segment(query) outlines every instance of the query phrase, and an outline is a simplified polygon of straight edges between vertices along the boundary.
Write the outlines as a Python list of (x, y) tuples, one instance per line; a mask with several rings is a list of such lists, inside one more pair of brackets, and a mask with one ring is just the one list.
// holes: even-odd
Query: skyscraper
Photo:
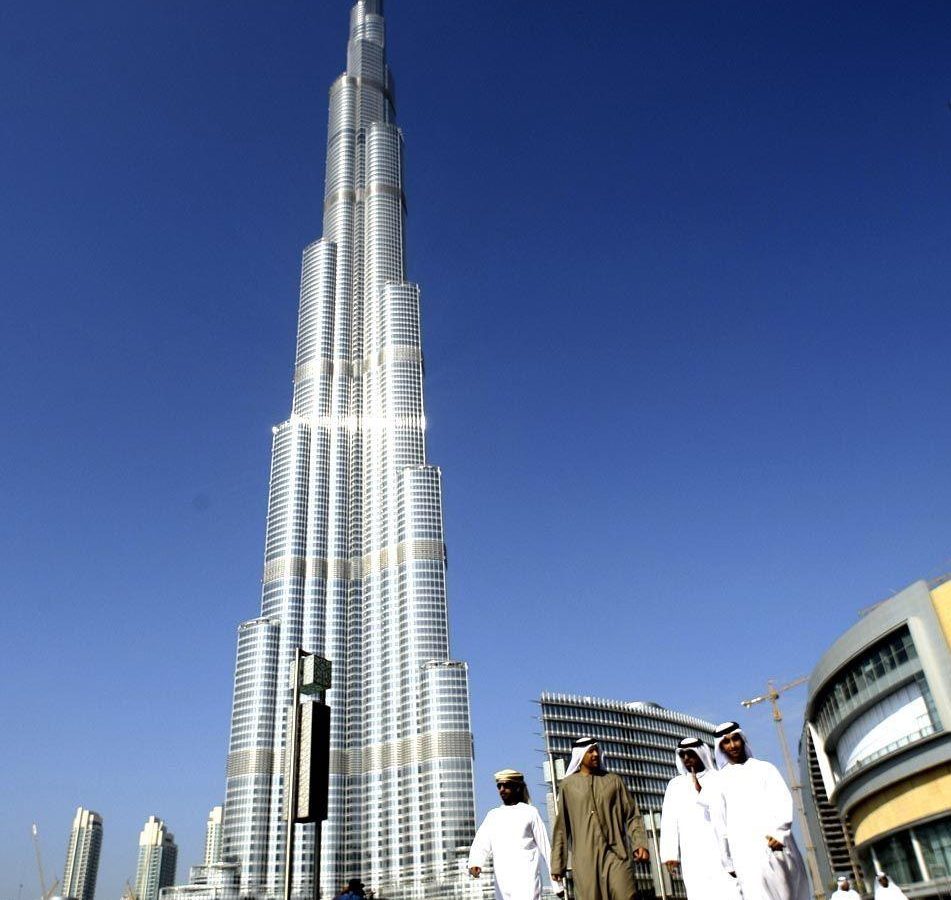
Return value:
[(204, 865), (208, 866), (221, 862), (223, 806), (215, 806), (209, 813), (206, 825), (204, 860)]
[[(426, 461), (418, 287), (405, 279), (404, 239), (403, 138), (396, 124), (393, 80), (386, 62), (382, 0), (360, 0), (352, 8), (346, 70), (331, 86), (322, 238), (304, 248), (291, 417), (274, 428), (260, 617), (239, 627), (224, 821), (223, 858), (240, 863), (242, 896), (271, 898), (281, 890), (284, 863), (283, 776), (290, 662), (296, 647), (330, 658), (333, 667), (329, 817), (322, 834), (322, 893), (329, 897), (353, 874), (385, 897), (432, 897), (448, 891), (457, 871), (454, 854), (474, 836), (472, 749), (466, 664), (452, 660), (449, 651), (440, 470)], [(296, 826), (293, 884), (295, 897), (310, 896), (314, 862), (314, 827)]]
[(75, 815), (69, 840), (63, 878), (62, 891), (63, 896), (77, 900), (93, 900), (95, 891), (103, 832), (103, 821), (101, 816), (97, 813), (79, 806)]
[(151, 815), (144, 826), (139, 839), (139, 848), (135, 884), (135, 893), (138, 900), (158, 900), (160, 889), (174, 884), (177, 862), (178, 849), (173, 836), (163, 821)]

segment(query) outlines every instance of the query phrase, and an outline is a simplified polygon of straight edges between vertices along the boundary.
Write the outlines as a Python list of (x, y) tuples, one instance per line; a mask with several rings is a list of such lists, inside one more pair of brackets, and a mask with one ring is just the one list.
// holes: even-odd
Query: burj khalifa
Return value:
[[(357, 875), (382, 898), (445, 896), (456, 874), (456, 852), (470, 843), (474, 832), (471, 733), (467, 665), (450, 657), (440, 469), (427, 462), (418, 286), (405, 279), (403, 137), (396, 122), (393, 78), (386, 62), (383, 0), (359, 0), (351, 11), (346, 71), (331, 85), (322, 237), (303, 249), (291, 416), (274, 428), (260, 616), (239, 626), (224, 817), (223, 858), (239, 866), (242, 898), (280, 897), (284, 878), (284, 767), (290, 664), (296, 647), (330, 658), (333, 668), (329, 816), (322, 833), (321, 896), (332, 897), (349, 878)], [(313, 896), (314, 825), (296, 825), (293, 894), (302, 899)]]

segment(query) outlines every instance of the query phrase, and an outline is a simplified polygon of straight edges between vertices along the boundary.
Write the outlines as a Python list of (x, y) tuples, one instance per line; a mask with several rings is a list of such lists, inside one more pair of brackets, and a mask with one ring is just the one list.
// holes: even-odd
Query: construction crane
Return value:
[(814, 896), (818, 900), (825, 900), (826, 895), (823, 889), (814, 846), (806, 818), (802, 797), (802, 787), (798, 779), (783, 725), (783, 719), (778, 700), (783, 693), (808, 681), (808, 676), (802, 676), (777, 688), (773, 679), (768, 679), (766, 694), (741, 701), (741, 706), (748, 709), (757, 704), (767, 702), (771, 704), (773, 717), (785, 763), (789, 782), (805, 843), (806, 857), (809, 866)]
[(32, 836), (37, 864), (41, 890), (41, 900), (49, 900), (55, 893), (59, 885), (59, 880), (55, 878), (49, 889), (47, 889), (44, 871), (42, 863), (39, 839), (37, 825), (33, 822), (32, 829)]

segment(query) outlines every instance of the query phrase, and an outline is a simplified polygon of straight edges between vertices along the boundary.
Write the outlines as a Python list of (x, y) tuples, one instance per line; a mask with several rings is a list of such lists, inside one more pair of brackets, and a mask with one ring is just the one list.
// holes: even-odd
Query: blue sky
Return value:
[[(803, 675), (860, 610), (914, 580), (951, 569), (949, 369), (951, 8), (946, 3), (634, 4), (390, 2), (387, 17), (407, 152), (409, 276), (422, 283), (430, 458), (444, 469), (453, 652), (470, 663), (480, 814), (492, 800), (491, 771), (539, 764), (533, 700), (544, 689), (648, 700), (721, 720), (772, 677)], [(181, 841), (180, 876), (199, 858), (204, 815), (222, 796), (236, 625), (258, 612), (270, 429), (288, 413), (300, 249), (319, 234), (328, 85), (344, 66), (347, 2), (239, 4), (102, 0), (92, 6), (38, 0), (0, 6), (0, 300), (3, 312), (0, 404), (7, 437), (0, 447), (3, 722), (0, 900), (38, 893), (28, 826), (40, 823), (47, 871), (61, 874), (71, 813), (81, 802), (106, 816), (98, 898), (114, 900), (134, 870), (138, 829), (150, 813), (164, 817)], [(778, 755), (766, 709), (744, 714), (759, 747)], [(804, 700), (799, 690), (786, 704), (794, 733)]]

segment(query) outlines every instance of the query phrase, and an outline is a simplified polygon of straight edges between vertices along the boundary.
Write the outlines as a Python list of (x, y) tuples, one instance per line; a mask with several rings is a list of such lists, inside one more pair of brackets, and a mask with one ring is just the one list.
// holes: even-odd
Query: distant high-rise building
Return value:
[[(284, 764), (291, 662), (298, 647), (332, 661), (329, 816), (322, 830), (321, 893), (329, 898), (355, 873), (378, 895), (393, 899), (449, 896), (458, 879), (458, 850), (475, 836), (468, 667), (450, 656), (440, 469), (427, 462), (418, 286), (407, 280), (404, 249), (403, 136), (396, 122), (394, 84), (386, 60), (383, 0), (359, 0), (351, 9), (346, 71), (331, 85), (322, 237), (303, 250), (297, 344), (290, 418), (274, 428), (260, 617), (239, 626), (224, 814), (222, 859), (239, 863), (241, 896), (272, 899), (283, 890), (285, 862)], [(296, 825), (291, 892), (300, 899), (313, 897), (315, 827)]]
[[(675, 754), (679, 740), (684, 737), (697, 737), (713, 747), (715, 724), (691, 715), (667, 709), (653, 702), (634, 701), (629, 702), (546, 692), (540, 698), (542, 728), (545, 754), (544, 778), (548, 788), (547, 801), (549, 820), (553, 825), (555, 814), (554, 799), (571, 755), (573, 741), (583, 736), (596, 737), (604, 754), (608, 770), (619, 774), (638, 803), (650, 836), (657, 836), (664, 794), (668, 783), (677, 773)], [(657, 846), (652, 846), (650, 866), (638, 865), (635, 872), (637, 888), (646, 896), (687, 897), (680, 877), (672, 878), (658, 858)]]
[(204, 858), (201, 864), (190, 867), (188, 884), (161, 887), (158, 900), (239, 900), (239, 880), (240, 868), (237, 862), (223, 862), (221, 856), (223, 815), (221, 806), (216, 806), (209, 812), (206, 824)]
[(222, 832), (223, 806), (215, 806), (209, 813), (206, 825), (204, 860), (204, 865), (208, 866), (221, 862)]
[(158, 900), (159, 892), (163, 887), (174, 885), (178, 849), (173, 836), (163, 821), (151, 815), (144, 826), (139, 839), (139, 850), (135, 884), (135, 890), (138, 900)]
[(192, 866), (190, 870), (189, 884), (161, 888), (158, 900), (242, 900), (239, 896), (239, 867), (237, 863), (218, 862), (213, 864)]
[(103, 820), (99, 814), (79, 806), (76, 811), (69, 840), (62, 884), (62, 896), (76, 900), (93, 900), (95, 892), (103, 832)]

